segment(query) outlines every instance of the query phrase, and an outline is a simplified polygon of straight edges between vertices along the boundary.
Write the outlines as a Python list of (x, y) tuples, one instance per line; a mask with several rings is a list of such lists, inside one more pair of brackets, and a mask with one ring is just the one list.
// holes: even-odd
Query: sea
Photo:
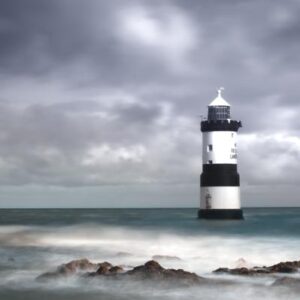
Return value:
[[(260, 276), (238, 276), (212, 273), (212, 271), (220, 267), (232, 268), (242, 266), (248, 267), (270, 265), (285, 261), (300, 260), (300, 208), (244, 208), (245, 220), (233, 221), (197, 220), (197, 208), (160, 208), (158, 209), (0, 209), (0, 300), (43, 300), (54, 299), (59, 300), (128, 299), (226, 299), (230, 300), (245, 299), (300, 299), (299, 290), (284, 286), (274, 287), (273, 283), (281, 276), (300, 277), (300, 274)], [(73, 276), (42, 282), (36, 280), (37, 276), (45, 272), (53, 270), (59, 265), (75, 259), (86, 258), (93, 262), (107, 261), (130, 269), (154, 258), (165, 268), (183, 269), (211, 279), (224, 280), (233, 284), (189, 286), (185, 287), (179, 286), (167, 287), (138, 282), (126, 281), (89, 280), (79, 276)]]

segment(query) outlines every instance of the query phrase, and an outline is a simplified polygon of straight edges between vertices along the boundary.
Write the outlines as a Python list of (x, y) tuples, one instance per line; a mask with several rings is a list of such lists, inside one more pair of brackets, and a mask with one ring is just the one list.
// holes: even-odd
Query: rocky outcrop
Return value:
[(281, 262), (277, 264), (270, 266), (257, 267), (249, 268), (241, 267), (243, 268), (235, 268), (231, 269), (227, 268), (220, 268), (214, 271), (214, 273), (226, 273), (234, 275), (251, 275), (249, 276), (266, 274), (285, 273), (293, 273), (297, 272), (300, 267), (300, 261), (288, 261), (286, 262)]
[[(194, 273), (188, 272), (181, 269), (165, 269), (157, 262), (153, 260), (147, 262), (143, 265), (138, 266), (128, 271), (124, 271), (123, 267), (113, 265), (107, 262), (94, 264), (84, 258), (83, 260), (76, 260), (60, 266), (53, 272), (48, 272), (41, 275), (36, 279), (41, 280), (58, 279), (63, 276), (69, 276), (78, 274), (85, 277), (94, 277), (116, 279), (123, 279), (141, 281), (149, 280), (150, 281), (164, 284), (165, 283), (174, 283), (184, 285), (194, 285), (207, 282), (207, 280)], [(92, 268), (95, 271), (90, 272)]]
[[(210, 279), (204, 278), (194, 273), (179, 269), (167, 269), (163, 267), (155, 260), (151, 260), (142, 265), (137, 266), (129, 270), (125, 270), (120, 266), (113, 266), (110, 262), (93, 263), (86, 259), (81, 259), (79, 260), (74, 260), (66, 264), (61, 265), (54, 271), (45, 273), (36, 278), (37, 280), (42, 281), (54, 279), (60, 279), (67, 276), (81, 276), (87, 278), (99, 278), (117, 280), (130, 280), (145, 282), (149, 281), (160, 285), (169, 286), (191, 286), (203, 284), (215, 285), (216, 284), (234, 284), (233, 282), (228, 280)], [(286, 262), (283, 262), (270, 266), (248, 268), (244, 267), (231, 269), (227, 268), (220, 268), (214, 271), (214, 273), (225, 273), (235, 275), (256, 276), (261, 275), (293, 273), (297, 272), (300, 267), (300, 261), (290, 261)], [(300, 289), (300, 278), (290, 277), (282, 277), (276, 279), (272, 286), (286, 286)]]

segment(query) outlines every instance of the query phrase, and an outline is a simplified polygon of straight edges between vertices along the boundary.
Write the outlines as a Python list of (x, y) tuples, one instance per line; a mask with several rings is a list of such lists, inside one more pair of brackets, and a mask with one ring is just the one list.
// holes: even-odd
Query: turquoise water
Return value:
[[(235, 267), (242, 263), (244, 266), (267, 265), (288, 260), (299, 260), (300, 238), (300, 208), (253, 208), (244, 210), (245, 221), (210, 221), (196, 219), (197, 209), (180, 209), (27, 209), (0, 210), (0, 299), (87, 299), (172, 299), (188, 298), (193, 299), (240, 299), (242, 294), (244, 299), (278, 299), (286, 296), (284, 289), (269, 288), (275, 279), (271, 277), (257, 278), (224, 277), (237, 283), (234, 287), (207, 287), (175, 288), (171, 290), (159, 290), (155, 287), (148, 286), (138, 287), (132, 283), (119, 283), (87, 282), (77, 278), (51, 283), (39, 283), (35, 281), (36, 276), (70, 260), (85, 257), (96, 262), (105, 260), (129, 267), (144, 263), (155, 255), (177, 256), (178, 260), (161, 259), (160, 263), (165, 267), (185, 269), (206, 277), (218, 277), (210, 272), (219, 267)], [(289, 291), (289, 299), (299, 299), (297, 291)]]

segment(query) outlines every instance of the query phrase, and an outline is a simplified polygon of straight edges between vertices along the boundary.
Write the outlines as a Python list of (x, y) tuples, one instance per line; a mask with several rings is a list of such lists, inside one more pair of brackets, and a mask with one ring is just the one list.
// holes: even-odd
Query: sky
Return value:
[(207, 114), (207, 106), (216, 95), (216, 88), (224, 86), (223, 96), (232, 106), (232, 118), (243, 122), (243, 126), (238, 134), (239, 171), (241, 178), (242, 206), (299, 206), (300, 182), (300, 101), (300, 0), (220, 0), (200, 1), (186, 0), (26, 0), (0, 0), (0, 207), (199, 207), (199, 176), (202, 171), (200, 118)]

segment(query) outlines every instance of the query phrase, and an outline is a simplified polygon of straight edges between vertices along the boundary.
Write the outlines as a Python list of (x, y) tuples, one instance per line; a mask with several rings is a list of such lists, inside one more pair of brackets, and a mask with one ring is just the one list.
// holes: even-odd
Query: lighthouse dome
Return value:
[(218, 88), (218, 94), (216, 98), (208, 105), (210, 106), (230, 106), (230, 105), (222, 96), (222, 90), (224, 90), (224, 88), (220, 88), (219, 90)]

